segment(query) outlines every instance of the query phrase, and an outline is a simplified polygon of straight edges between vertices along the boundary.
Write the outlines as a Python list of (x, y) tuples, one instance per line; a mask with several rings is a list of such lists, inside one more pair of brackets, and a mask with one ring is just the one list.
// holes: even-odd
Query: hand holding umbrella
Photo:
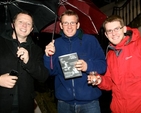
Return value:
[(29, 55), (28, 52), (25, 48), (21, 47), (19, 48), (18, 46), (17, 56), (26, 64), (27, 63), (29, 59)]
[(45, 49), (45, 52), (47, 56), (52, 56), (55, 52), (55, 48), (54, 43), (55, 41), (54, 40), (48, 44)]
[(51, 69), (53, 69), (52, 58), (52, 56), (55, 52), (55, 48), (54, 44), (55, 40), (51, 40), (53, 41), (51, 42), (46, 46), (45, 51), (46, 56), (50, 56), (51, 60), (50, 65), (51, 65)]

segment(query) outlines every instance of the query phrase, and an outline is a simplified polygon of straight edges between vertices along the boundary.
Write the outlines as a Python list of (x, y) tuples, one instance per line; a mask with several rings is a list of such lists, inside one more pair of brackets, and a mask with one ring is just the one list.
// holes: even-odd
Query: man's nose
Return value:
[(23, 26), (26, 27), (27, 25), (26, 21), (25, 23), (24, 21)]

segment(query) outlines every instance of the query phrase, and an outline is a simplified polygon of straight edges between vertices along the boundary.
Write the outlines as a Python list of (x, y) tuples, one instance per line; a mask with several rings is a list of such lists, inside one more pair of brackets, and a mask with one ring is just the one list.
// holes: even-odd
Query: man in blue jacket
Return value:
[[(79, 18), (77, 14), (71, 10), (67, 10), (61, 15), (60, 22), (60, 27), (62, 31), (61, 36), (61, 37), (54, 40), (47, 45), (45, 50), (44, 61), (45, 66), (49, 69), (50, 73), (50, 75), (54, 75), (55, 77), (55, 93), (56, 97), (58, 100), (58, 113), (100, 113), (99, 100), (98, 100), (101, 95), (101, 91), (96, 87), (89, 86), (87, 83), (87, 76), (91, 71), (95, 71), (102, 74), (105, 73), (106, 69), (106, 65), (105, 56), (103, 51), (100, 45), (95, 37), (91, 35), (85, 34), (83, 34), (82, 30), (78, 28), (80, 27)], [(72, 53), (77, 53), (79, 60), (75, 63), (75, 67), (77, 70), (82, 72), (82, 76), (66, 79), (64, 76), (59, 60), (59, 56), (69, 54)]]

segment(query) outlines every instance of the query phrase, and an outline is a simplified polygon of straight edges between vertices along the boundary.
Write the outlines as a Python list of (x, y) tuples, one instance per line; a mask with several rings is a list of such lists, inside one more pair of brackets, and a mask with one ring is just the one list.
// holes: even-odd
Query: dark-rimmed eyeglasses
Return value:
[(108, 34), (112, 34), (114, 30), (114, 32), (119, 32), (123, 27), (124, 26), (121, 27), (117, 27), (112, 30), (107, 30), (106, 33)]
[(62, 22), (62, 25), (65, 26), (72, 25), (70, 26), (75, 26), (78, 22)]

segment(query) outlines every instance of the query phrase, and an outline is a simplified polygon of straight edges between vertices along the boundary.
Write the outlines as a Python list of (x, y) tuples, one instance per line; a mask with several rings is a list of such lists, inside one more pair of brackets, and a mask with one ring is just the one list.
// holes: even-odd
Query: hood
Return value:
[(14, 31), (11, 30), (8, 30), (4, 31), (1, 35), (2, 37), (0, 38), (4, 38), (9, 40), (13, 40), (12, 36), (12, 32)]

